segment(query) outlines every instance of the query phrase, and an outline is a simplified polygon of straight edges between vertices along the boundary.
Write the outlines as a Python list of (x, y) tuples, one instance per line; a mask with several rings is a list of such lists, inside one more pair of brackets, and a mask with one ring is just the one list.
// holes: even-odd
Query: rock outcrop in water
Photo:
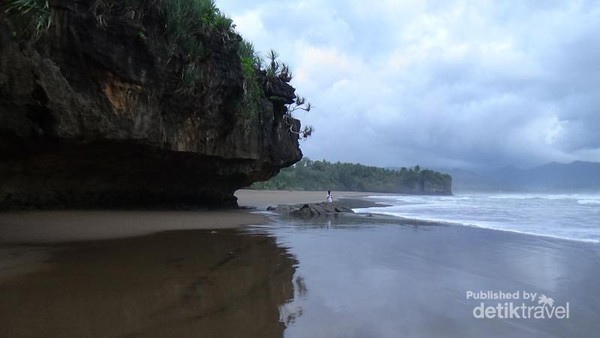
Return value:
[[(187, 55), (170, 51), (166, 32), (167, 22), (154, 1), (140, 1), (138, 7), (117, 7), (99, 14), (94, 1), (49, 1), (52, 14), (50, 27), (39, 36), (22, 37), (19, 15), (10, 16), (0, 10), (0, 208), (112, 207), (167, 206), (236, 206), (235, 190), (260, 180), (265, 180), (302, 158), (297, 135), (289, 129), (300, 130), (300, 122), (285, 115), (286, 105), (294, 100), (294, 89), (283, 81), (272, 79), (260, 96), (252, 98), (255, 109), (250, 109), (245, 102), (247, 93), (238, 50), (241, 38), (235, 32), (211, 31), (198, 32), (195, 37), (202, 49), (202, 56), (191, 63)], [(266, 84), (265, 73), (256, 73), (262, 83)], [(186, 80), (189, 74), (196, 76), (193, 82)]]

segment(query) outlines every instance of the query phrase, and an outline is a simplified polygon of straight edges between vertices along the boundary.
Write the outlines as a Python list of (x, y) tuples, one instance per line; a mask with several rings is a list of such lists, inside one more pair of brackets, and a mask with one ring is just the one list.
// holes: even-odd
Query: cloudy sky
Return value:
[(552, 161), (565, 162), (576, 160), (600, 161), (600, 0), (479, 0), (467, 1), (445, 0), (252, 0), (216, 0), (222, 11), (233, 19), (238, 31), (260, 51), (276, 50), (291, 67), (295, 77), (291, 84), (315, 106), (311, 112), (296, 114), (304, 123), (315, 127), (314, 136), (301, 144), (305, 155), (313, 159), (352, 162), (383, 166), (484, 167), (497, 167), (510, 164), (525, 167)]

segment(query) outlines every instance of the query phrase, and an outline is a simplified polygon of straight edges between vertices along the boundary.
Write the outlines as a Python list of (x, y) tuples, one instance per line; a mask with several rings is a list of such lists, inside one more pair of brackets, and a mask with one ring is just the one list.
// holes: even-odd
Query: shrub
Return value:
[(252, 119), (257, 116), (260, 109), (260, 102), (264, 93), (259, 81), (257, 73), (260, 69), (260, 64), (258, 61), (260, 58), (255, 51), (253, 44), (242, 39), (239, 44), (238, 50), (238, 54), (240, 58), (242, 72), (244, 77), (244, 90), (243, 109), (246, 114), (244, 115)]
[(54, 20), (54, 12), (50, 6), (48, 0), (8, 0), (5, 6), (4, 12), (11, 14), (20, 14), (23, 21), (23, 29), (29, 37), (37, 38), (44, 32), (51, 27)]
[(233, 30), (234, 26), (232, 20), (222, 14), (215, 4), (213, 0), (163, 0), (161, 3), (161, 10), (164, 14), (166, 23), (167, 35), (172, 52), (179, 51), (185, 56), (192, 60), (201, 56), (202, 48), (202, 44), (199, 36), (212, 31), (218, 33), (224, 41), (230, 39), (236, 34)]

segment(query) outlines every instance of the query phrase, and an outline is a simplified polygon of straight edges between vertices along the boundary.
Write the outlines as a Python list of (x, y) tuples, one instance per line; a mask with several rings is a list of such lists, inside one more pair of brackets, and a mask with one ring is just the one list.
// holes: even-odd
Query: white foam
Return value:
[(600, 199), (581, 199), (576, 201), (578, 202), (577, 203), (581, 205), (600, 205)]
[(528, 235), (539, 237), (551, 238), (565, 240), (576, 241), (581, 242), (592, 243), (596, 244), (600, 243), (600, 240), (593, 239), (579, 238), (575, 238), (566, 236), (552, 235), (554, 234), (537, 233), (525, 231), (496, 227), (492, 227), (477, 225), (465, 225), (468, 226), (475, 227), (492, 230), (499, 231), (509, 232)]
[(373, 196), (373, 198), (387, 202), (393, 206), (355, 209), (356, 213), (376, 213), (410, 219), (490, 229), (537, 236), (570, 240), (591, 243), (600, 243), (600, 223), (597, 217), (596, 208), (589, 208), (600, 204), (600, 194), (557, 194), (553, 195), (533, 194), (519, 194), (485, 195), (453, 196)]
[[(441, 218), (429, 217), (419, 217), (407, 216), (392, 212), (376, 212), (380, 214), (419, 221), (423, 221), (441, 223), (449, 225), (472, 227), (497, 231), (502, 231), (541, 237), (575, 241), (598, 244), (600, 240), (583, 238), (576, 238), (568, 236), (526, 231), (506, 228), (504, 228), (499, 225), (492, 222), (479, 222), (450, 220)], [(370, 211), (355, 209), (355, 212), (360, 213), (365, 213)]]

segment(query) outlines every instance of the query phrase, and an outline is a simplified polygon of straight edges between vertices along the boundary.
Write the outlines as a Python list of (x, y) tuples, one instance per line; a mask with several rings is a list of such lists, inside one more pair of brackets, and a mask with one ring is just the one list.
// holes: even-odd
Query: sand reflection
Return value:
[(82, 243), (58, 247), (50, 260), (41, 271), (0, 281), (0, 337), (32, 336), (75, 337), (94, 336), (133, 336), (272, 337), (281, 337), (286, 325), (280, 321), (280, 308), (294, 297), (294, 273), (297, 262), (269, 236), (242, 234), (236, 230), (200, 231), (167, 232), (139, 238)]

